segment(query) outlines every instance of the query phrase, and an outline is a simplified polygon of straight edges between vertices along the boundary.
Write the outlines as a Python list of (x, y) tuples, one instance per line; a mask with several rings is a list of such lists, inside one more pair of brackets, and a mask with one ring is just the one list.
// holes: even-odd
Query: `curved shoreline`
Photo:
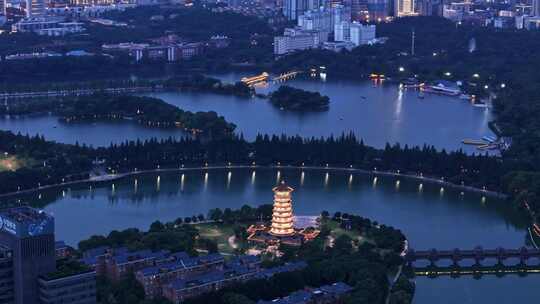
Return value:
[(219, 166), (206, 166), (192, 167), (170, 168), (134, 171), (118, 174), (112, 174), (93, 177), (88, 179), (73, 181), (34, 188), (19, 191), (0, 194), (0, 198), (10, 197), (24, 194), (28, 194), (43, 190), (53, 189), (67, 186), (83, 184), (95, 184), (103, 182), (110, 182), (121, 179), (126, 177), (165, 172), (199, 171), (206, 170), (241, 169), (286, 169), (303, 170), (344, 172), (357, 173), (368, 175), (383, 176), (409, 179), (447, 187), (468, 192), (479, 193), (489, 197), (493, 197), (501, 199), (506, 199), (509, 195), (502, 193), (478, 188), (470, 186), (460, 185), (455, 184), (439, 179), (409, 174), (404, 174), (387, 171), (368, 170), (348, 167), (305, 166), (275, 165), (264, 166), (258, 165), (223, 165)]

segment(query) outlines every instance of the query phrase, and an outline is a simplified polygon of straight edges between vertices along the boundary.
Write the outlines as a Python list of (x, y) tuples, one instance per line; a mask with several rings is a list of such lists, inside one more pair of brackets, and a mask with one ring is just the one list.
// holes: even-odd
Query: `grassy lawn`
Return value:
[(30, 161), (26, 159), (21, 159), (15, 156), (6, 156), (2, 154), (1, 156), (0, 154), (0, 172), (5, 171), (14, 171), (22, 167), (29, 165)]
[(193, 225), (199, 230), (200, 237), (213, 240), (218, 244), (218, 248), (220, 252), (233, 253), (234, 249), (229, 242), (229, 238), (234, 235), (233, 226), (224, 224), (216, 223), (206, 223), (202, 224)]
[(322, 225), (326, 225), (330, 230), (330, 236), (334, 239), (335, 239), (342, 235), (346, 235), (350, 237), (350, 238), (354, 240), (358, 240), (360, 245), (361, 243), (368, 242), (373, 243), (373, 241), (367, 238), (357, 231), (351, 231), (340, 228), (339, 223), (336, 221), (332, 220), (328, 220)]

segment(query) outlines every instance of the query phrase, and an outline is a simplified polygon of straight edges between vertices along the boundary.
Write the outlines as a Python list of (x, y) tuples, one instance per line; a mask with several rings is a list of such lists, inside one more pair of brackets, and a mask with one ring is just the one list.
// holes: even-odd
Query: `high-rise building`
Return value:
[(350, 25), (350, 41), (356, 46), (368, 44), (375, 39), (376, 35), (376, 25), (365, 25), (355, 22)]
[(532, 0), (532, 15), (535, 16), (540, 16), (540, 0)]
[(6, 0), (0, 0), (0, 16), (5, 16), (6, 14)]
[(428, 16), (442, 16), (443, 14), (443, 0), (417, 0), (416, 3), (416, 11), (419, 15)]
[(272, 221), (270, 233), (275, 236), (291, 236), (295, 234), (293, 218), (293, 214), (291, 193), (295, 190), (288, 186), (283, 182), (273, 189), (274, 195), (274, 201), (273, 208)]
[(365, 20), (368, 12), (367, 1), (368, 0), (352, 0), (351, 3), (351, 19), (355, 21)]
[(43, 17), (45, 14), (46, 5), (45, 4), (45, 0), (26, 0), (26, 17), (28, 18)]
[(305, 30), (314, 30), (330, 32), (333, 31), (332, 17), (332, 13), (328, 10), (322, 9), (320, 8), (316, 10), (311, 10), (306, 12), (298, 18), (298, 23), (297, 23), (299, 27)]
[(283, 13), (285, 17), (289, 20), (295, 20), (306, 11), (308, 10), (308, 6), (310, 5), (308, 0), (284, 0), (283, 9)]
[(392, 0), (367, 0), (368, 15), (370, 20), (375, 20), (384, 19), (390, 16)]
[(5, 247), (10, 249), (12, 254), (12, 271), (14, 299), (14, 304), (19, 304), (38, 303), (38, 277), (53, 272), (56, 268), (55, 249), (54, 226), (54, 218), (44, 212), (25, 206), (0, 211), (0, 246)]
[(13, 260), (12, 251), (8, 247), (0, 246), (0, 303), (14, 303), (13, 275)]
[(342, 22), (335, 24), (334, 31), (334, 41), (350, 41), (350, 25), (351, 23), (346, 21), (342, 21)]
[[(54, 304), (58, 303), (71, 304), (96, 304), (96, 272), (91, 269), (83, 269), (77, 268), (69, 270), (69, 266), (76, 261), (66, 259), (65, 255), (57, 256), (54, 232), (54, 218), (42, 211), (26, 206), (0, 210), (0, 304)], [(61, 265), (57, 271), (57, 258), (65, 258), (58, 261)]]
[(394, 5), (394, 16), (399, 17), (409, 16), (413, 16), (416, 15), (415, 8), (415, 0), (395, 0)]
[(320, 0), (307, 0), (307, 5), (306, 9), (309, 10), (317, 10), (321, 8), (322, 6), (322, 1)]
[(351, 8), (343, 5), (336, 5), (336, 6), (330, 9), (332, 13), (332, 23), (334, 26), (344, 21), (346, 22), (350, 22), (351, 20)]

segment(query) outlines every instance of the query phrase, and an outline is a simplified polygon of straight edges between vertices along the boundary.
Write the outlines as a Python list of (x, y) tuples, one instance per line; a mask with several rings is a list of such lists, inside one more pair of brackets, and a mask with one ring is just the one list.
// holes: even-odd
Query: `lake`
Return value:
[[(189, 171), (178, 173), (132, 177), (91, 189), (87, 186), (44, 192), (22, 198), (55, 214), (57, 237), (73, 245), (93, 234), (106, 234), (112, 230), (133, 227), (145, 229), (155, 220), (168, 221), (205, 212), (212, 208), (238, 208), (245, 204), (255, 205), (272, 202), (271, 188), (279, 178), (285, 178), (294, 188), (294, 209), (297, 214), (316, 215), (323, 210), (353, 213), (402, 229), (409, 239), (412, 247), (419, 250), (432, 248), (451, 249), (456, 247), (467, 249), (480, 245), (486, 248), (506, 247), (513, 248), (525, 245), (527, 221), (516, 216), (508, 203), (470, 193), (461, 194), (457, 191), (403, 179), (398, 182), (394, 179), (342, 172), (283, 170), (259, 169), (255, 172), (247, 170), (233, 170)], [(491, 118), (490, 110), (473, 107), (461, 99), (431, 95), (421, 100), (415, 91), (399, 91), (396, 85), (375, 86), (369, 82), (292, 80), (286, 84), (330, 96), (330, 111), (315, 113), (290, 113), (274, 108), (268, 101), (256, 98), (250, 99), (210, 94), (166, 92), (146, 95), (154, 96), (190, 111), (216, 111), (238, 126), (237, 132), (252, 140), (258, 133), (285, 134), (321, 137), (352, 131), (369, 145), (383, 147), (387, 142), (414, 145), (427, 144), (450, 150), (465, 148), (467, 152), (474, 152), (473, 147), (463, 147), (461, 139), (492, 135), (487, 125)], [(540, 282), (540, 276), (507, 276), (503, 278), (485, 277), (479, 280), (470, 277), (452, 278), (418, 278), (414, 304), (451, 303), (507, 303), (538, 302), (540, 298), (536, 289)], [(129, 123), (60, 124), (53, 115), (19, 119), (0, 119), (0, 128), (17, 132), (43, 135), (48, 139), (69, 143), (77, 142), (97, 146), (128, 140), (184, 136), (178, 130), (148, 129)], [(240, 80), (243, 74), (226, 74), (218, 77), (230, 82)], [(278, 84), (257, 88), (258, 92), (267, 93), (276, 89)]]
[[(327, 81), (294, 79), (285, 84), (312, 91), (317, 91), (330, 97), (331, 102), (329, 111), (323, 112), (301, 113), (283, 111), (274, 107), (266, 99), (254, 98), (248, 99), (236, 97), (204, 93), (170, 92), (150, 93), (145, 95), (160, 98), (183, 109), (191, 111), (215, 111), (237, 125), (236, 133), (242, 133), (248, 139), (254, 139), (258, 133), (300, 135), (305, 137), (338, 136), (343, 133), (353, 132), (367, 144), (381, 148), (388, 142), (412, 145), (432, 145), (440, 149), (455, 150), (461, 148), (471, 153), (477, 151), (474, 147), (462, 145), (461, 141), (466, 138), (478, 139), (487, 135), (493, 135), (487, 126), (492, 117), (488, 109), (474, 107), (467, 102), (454, 97), (434, 95), (428, 95), (423, 99), (418, 98), (417, 92), (413, 90), (400, 91), (396, 85), (374, 86), (370, 81)], [(62, 124), (54, 116), (42, 116), (30, 118), (18, 119), (0, 119), (0, 129), (10, 130), (27, 134), (41, 134), (52, 140), (68, 143), (77, 142), (95, 146), (103, 146), (127, 140), (146, 139), (153, 137), (163, 138), (184, 136), (183, 132), (177, 130), (149, 129), (128, 122), (122, 123)], [(237, 81), (246, 74), (232, 74), (215, 76), (227, 82)], [(270, 84), (256, 89), (261, 93), (267, 93), (278, 88), (280, 84)]]
[[(257, 205), (272, 202), (271, 189), (279, 179), (285, 179), (294, 188), (293, 203), (295, 213), (299, 215), (317, 215), (323, 210), (353, 213), (399, 228), (406, 234), (412, 247), (418, 250), (433, 248), (450, 249), (458, 247), (465, 249), (481, 245), (485, 248), (507, 247), (516, 248), (525, 245), (527, 221), (515, 215), (508, 203), (476, 194), (468, 193), (462, 194), (458, 191), (428, 184), (420, 185), (419, 181), (381, 177), (332, 171), (285, 169), (275, 169), (198, 170), (131, 177), (94, 188), (83, 186), (34, 194), (23, 198), (43, 207), (47, 211), (53, 213), (56, 219), (57, 238), (66, 240), (71, 245), (93, 234), (107, 233), (114, 229), (133, 227), (145, 229), (155, 220), (171, 221), (177, 218), (205, 213), (212, 208), (239, 208), (244, 204)], [(536, 302), (540, 297), (534, 287), (540, 285), (540, 276), (531, 275), (523, 278), (517, 276), (495, 277), (484, 277), (479, 280), (467, 276), (457, 279), (446, 277), (434, 279), (419, 277), (417, 281), (417, 292), (414, 303), (418, 304), (447, 303), (495, 303)]]

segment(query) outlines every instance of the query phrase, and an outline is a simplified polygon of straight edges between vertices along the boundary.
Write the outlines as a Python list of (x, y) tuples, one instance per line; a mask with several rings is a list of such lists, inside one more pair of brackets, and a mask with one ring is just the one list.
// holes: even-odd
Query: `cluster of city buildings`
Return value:
[(321, 7), (306, 11), (297, 17), (297, 26), (293, 28), (286, 28), (283, 35), (274, 38), (274, 55), (280, 56), (301, 50), (320, 48), (336, 51), (340, 51), (344, 49), (348, 50), (361, 45), (380, 43), (381, 39), (376, 39), (376, 25), (372, 24), (363, 24), (351, 19), (351, 8), (343, 5), (336, 5), (333, 7)]
[(162, 60), (172, 62), (183, 60), (187, 60), (193, 57), (201, 54), (208, 49), (220, 49), (229, 47), (231, 41), (229, 37), (219, 35), (213, 36), (208, 40), (203, 42), (189, 42), (185, 41), (176, 35), (171, 35), (151, 40), (151, 43), (130, 43), (108, 44), (102, 45), (102, 51), (107, 53), (116, 52), (126, 53), (137, 61), (145, 59), (152, 60)]
[(126, 9), (139, 6), (169, 4), (175, 1), (141, 0), (0, 0), (0, 27), (8, 20), (12, 20), (12, 26), (11, 30), (14, 32), (33, 32), (40, 35), (55, 36), (62, 36), (67, 34), (83, 32), (85, 29), (81, 21), (87, 21), (100, 23), (110, 25), (117, 25), (114, 21), (108, 20), (104, 20), (100, 18), (104, 13), (117, 10), (122, 11)]
[(98, 276), (103, 276), (113, 281), (121, 280), (129, 274), (133, 274), (144, 290), (146, 298), (151, 299), (163, 297), (176, 304), (182, 302), (186, 299), (217, 290), (235, 283), (244, 282), (255, 279), (267, 279), (278, 273), (300, 270), (307, 266), (305, 262), (291, 263), (271, 268), (262, 268), (260, 258), (256, 256), (244, 255), (227, 260), (220, 254), (210, 254), (202, 256), (193, 257), (184, 252), (171, 253), (165, 250), (153, 252), (149, 250), (131, 251), (126, 248), (113, 248), (102, 247), (85, 252), (81, 261), (95, 271)]
[(534, 0), (518, 1), (511, 3), (501, 3), (494, 7), (487, 5), (480, 5), (484, 3), (466, 0), (461, 2), (450, 2), (444, 5), (443, 10), (443, 16), (458, 23), (465, 22), (473, 23), (482, 26), (492, 26), (496, 28), (507, 28), (526, 29), (531, 30), (536, 29), (540, 29), (540, 0)]
[(72, 271), (57, 268), (57, 261), (70, 255), (66, 245), (60, 242), (55, 242), (54, 227), (54, 218), (42, 211), (26, 206), (0, 210), (0, 303), (13, 304), (41, 303), (45, 304), (54, 303), (92, 304), (96, 303), (96, 272), (88, 268)]

